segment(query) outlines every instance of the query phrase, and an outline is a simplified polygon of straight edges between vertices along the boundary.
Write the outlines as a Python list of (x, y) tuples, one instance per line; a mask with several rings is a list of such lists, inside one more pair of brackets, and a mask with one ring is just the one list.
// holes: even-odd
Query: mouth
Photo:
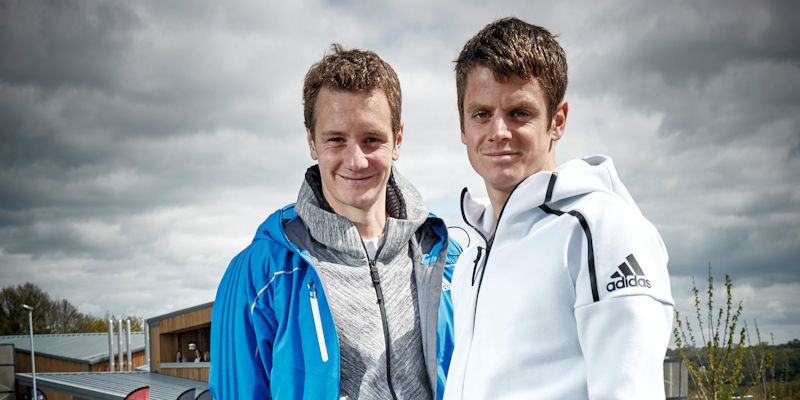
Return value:
[(518, 152), (509, 150), (500, 150), (496, 151), (490, 151), (483, 153), (485, 156), (490, 157), (509, 157), (514, 156), (519, 154)]
[(338, 175), (341, 179), (347, 182), (355, 183), (355, 184), (367, 181), (373, 178), (376, 175), (371, 175), (360, 177), (359, 176), (353, 177), (348, 176)]

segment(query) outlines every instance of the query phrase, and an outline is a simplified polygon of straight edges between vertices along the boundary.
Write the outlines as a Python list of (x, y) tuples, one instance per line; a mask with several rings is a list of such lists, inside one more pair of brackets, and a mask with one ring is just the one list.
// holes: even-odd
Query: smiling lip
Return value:
[(340, 177), (341, 178), (348, 181), (353, 181), (358, 182), (367, 180), (373, 177), (373, 175), (364, 177), (351, 177), (339, 175)]
[(518, 154), (517, 152), (511, 151), (494, 151), (485, 153), (483, 154), (490, 157), (512, 156)]

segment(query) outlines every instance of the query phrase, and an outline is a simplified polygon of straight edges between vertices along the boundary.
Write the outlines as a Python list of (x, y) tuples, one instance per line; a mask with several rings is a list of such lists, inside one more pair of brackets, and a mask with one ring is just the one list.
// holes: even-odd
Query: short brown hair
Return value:
[(484, 66), (492, 71), (496, 80), (503, 82), (516, 75), (524, 79), (538, 79), (543, 89), (548, 109), (548, 119), (553, 116), (559, 103), (563, 100), (567, 85), (567, 65), (565, 52), (551, 33), (544, 28), (530, 24), (513, 17), (508, 17), (491, 22), (466, 43), (457, 60), (455, 67), (459, 115), (462, 132), (464, 125), (464, 99), (468, 74), (475, 66)]
[(392, 133), (396, 134), (400, 129), (401, 101), (401, 92), (399, 80), (394, 70), (374, 52), (355, 49), (345, 51), (340, 44), (334, 43), (331, 47), (332, 53), (325, 55), (321, 61), (311, 66), (305, 77), (303, 89), (304, 121), (306, 128), (314, 135), (316, 99), (322, 87), (349, 92), (367, 93), (377, 89), (382, 90), (387, 98), (391, 112)]

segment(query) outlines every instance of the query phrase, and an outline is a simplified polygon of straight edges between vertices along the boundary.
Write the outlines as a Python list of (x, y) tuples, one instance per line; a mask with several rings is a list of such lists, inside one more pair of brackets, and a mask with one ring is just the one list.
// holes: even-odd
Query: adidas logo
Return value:
[(452, 286), (450, 282), (446, 281), (443, 277), (442, 282), (442, 291), (450, 291)]
[(609, 292), (629, 287), (642, 287), (651, 288), (651, 283), (645, 276), (638, 262), (632, 254), (631, 254), (626, 257), (626, 262), (624, 262), (617, 267), (618, 271), (614, 272), (610, 277), (612, 281), (608, 283), (606, 287)]

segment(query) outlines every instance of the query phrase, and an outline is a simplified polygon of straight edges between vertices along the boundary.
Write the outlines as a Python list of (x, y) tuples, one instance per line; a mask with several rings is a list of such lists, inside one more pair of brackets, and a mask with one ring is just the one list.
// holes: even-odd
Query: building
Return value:
[[(210, 349), (210, 337), (211, 315), (213, 302), (204, 304), (147, 319), (151, 350), (151, 371), (165, 375), (190, 379), (199, 381), (208, 382), (210, 362), (193, 362), (195, 349), (199, 350), (202, 355)], [(184, 362), (176, 362), (176, 352), (180, 350), (184, 358)], [(208, 355), (213, 358), (213, 353)]]
[[(150, 387), (149, 400), (173, 400), (189, 398), (193, 400), (207, 390), (207, 383), (142, 371), (136, 372), (120, 372), (116, 373), (106, 372), (74, 373), (37, 373), (37, 387), (48, 393), (47, 400), (123, 400), (125, 396), (136, 389), (146, 386)], [(18, 385), (32, 386), (31, 373), (17, 374)], [(190, 396), (185, 396), (188, 391)]]
[[(77, 333), (73, 334), (50, 334), (34, 335), (34, 346), (36, 358), (36, 373), (71, 372), (81, 373), (92, 372), (106, 372), (110, 370), (109, 355), (109, 335), (105, 333)], [(31, 358), (30, 335), (12, 335), (10, 336), (0, 336), (0, 345), (10, 345), (14, 347), (14, 368), (16, 373), (31, 373)], [(134, 368), (146, 364), (144, 332), (132, 332), (130, 344), (131, 349), (131, 367)], [(113, 341), (112, 345), (114, 357), (115, 369), (119, 369), (119, 356), (117, 342)], [(122, 349), (123, 367), (128, 368), (127, 349), (123, 338), (122, 343)], [(61, 398), (55, 393), (42, 387), (42, 392), (50, 399), (57, 399)], [(25, 385), (17, 385), (16, 392), (19, 399), (27, 390)]]
[(688, 368), (680, 357), (671, 357), (667, 356), (664, 361), (664, 379), (666, 400), (688, 400), (688, 383), (689, 385)]
[[(50, 334), (34, 335), (34, 342), (36, 357), (36, 366), (37, 372), (97, 372), (110, 370), (108, 337), (108, 333), (75, 333), (73, 334)], [(10, 336), (0, 336), (0, 344), (11, 344), (15, 347), (16, 359), (16, 372), (31, 372), (30, 341), (30, 335), (14, 335)], [(144, 332), (131, 332), (131, 356), (133, 369), (146, 364)], [(118, 358), (117, 342), (112, 340), (116, 368), (118, 369)], [(127, 365), (127, 351), (123, 338), (123, 363)]]
[[(146, 332), (131, 333), (133, 372), (109, 372), (109, 333), (99, 333), (63, 335), (35, 335), (36, 371), (37, 388), (44, 392), (48, 400), (123, 400), (128, 393), (142, 386), (150, 386), (150, 400), (170, 400), (208, 396), (207, 385), (210, 362), (193, 362), (195, 348), (204, 353), (210, 348), (211, 302), (147, 319)], [(33, 379), (30, 366), (30, 344), (28, 335), (0, 337), (0, 343), (12, 343), (16, 348), (16, 364), (17, 398), (21, 398), (32, 385)], [(184, 362), (177, 362), (175, 353), (180, 350), (184, 358)], [(116, 355), (116, 338), (113, 342)], [(127, 357), (124, 362), (127, 367)]]

